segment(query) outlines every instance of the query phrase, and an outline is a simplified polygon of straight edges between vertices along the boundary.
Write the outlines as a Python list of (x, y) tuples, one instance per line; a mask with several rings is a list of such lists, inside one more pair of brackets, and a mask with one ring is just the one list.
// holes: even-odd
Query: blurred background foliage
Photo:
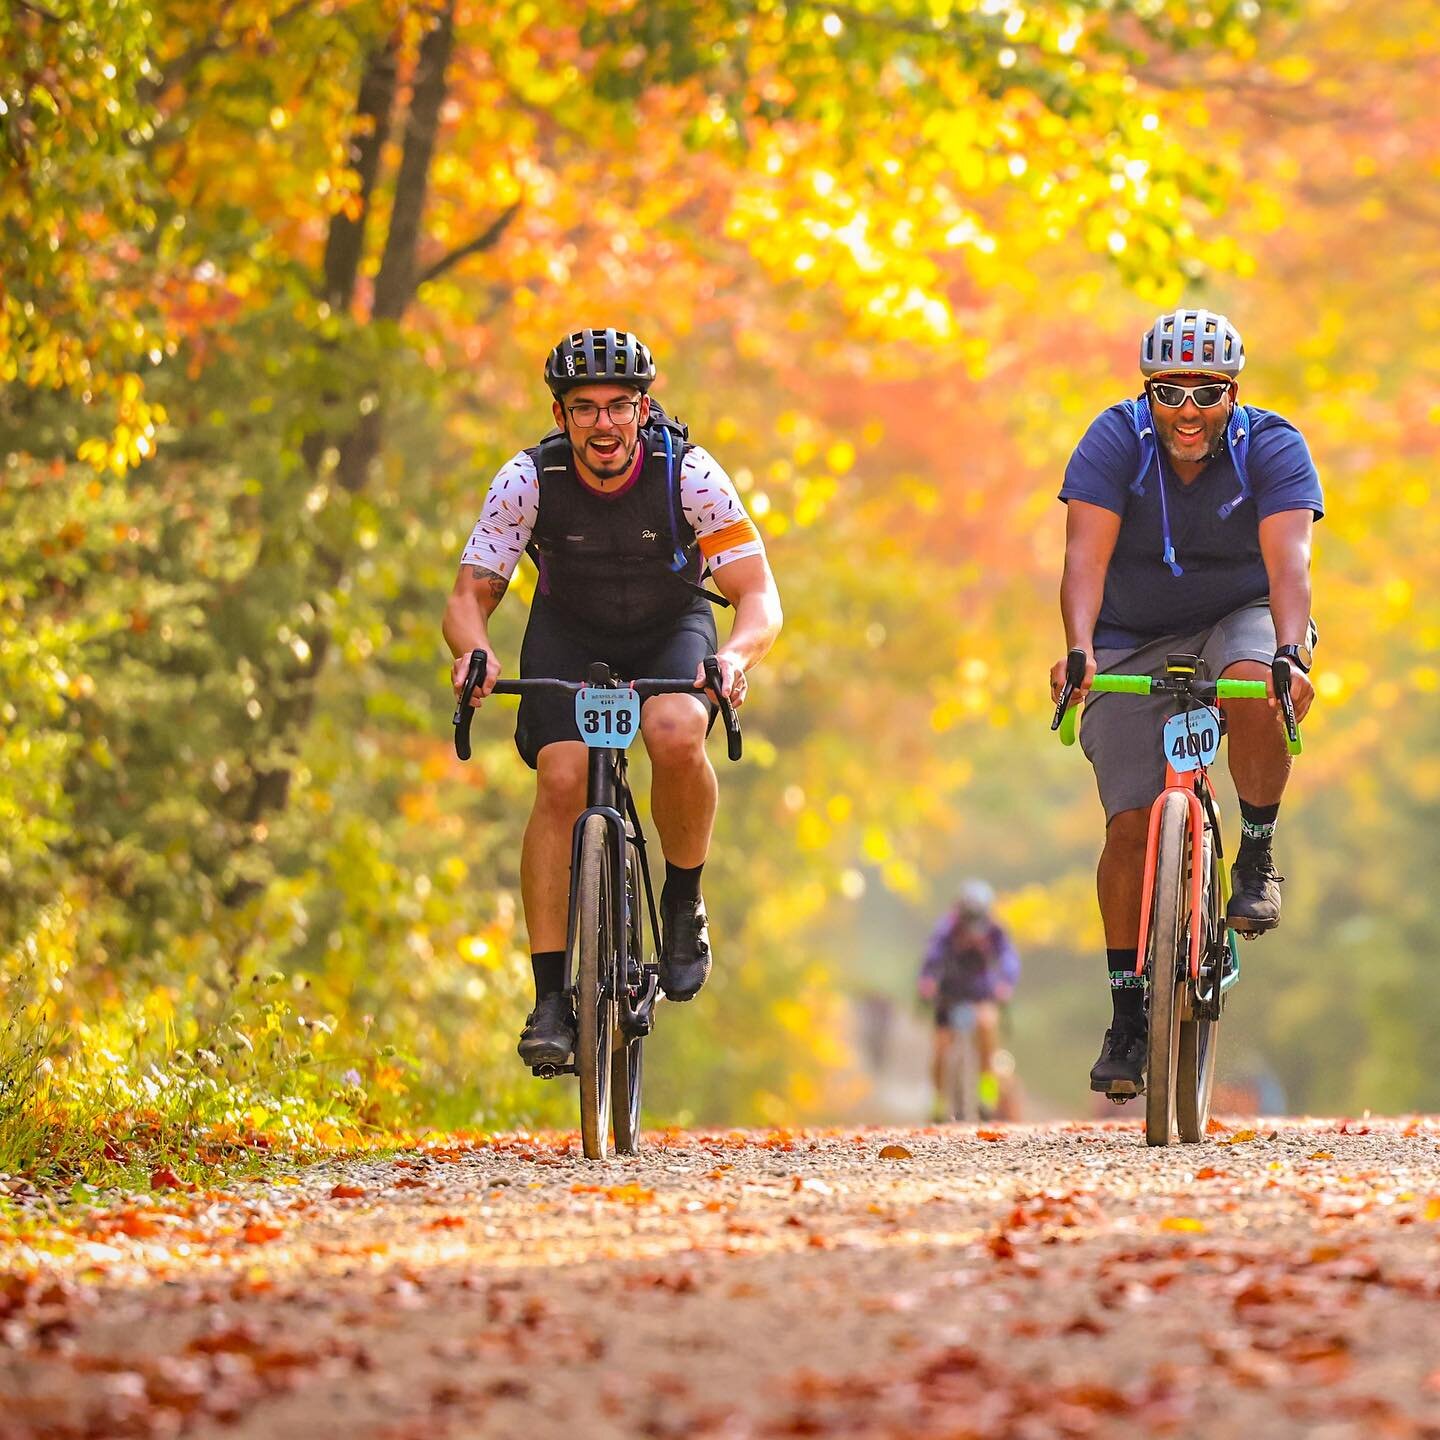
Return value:
[[(1135, 339), (1156, 310), (1185, 298), (1228, 311), (1248, 340), (1245, 398), (1288, 414), (1310, 438), (1330, 499), (1317, 559), (1321, 699), (1282, 825), (1288, 923), (1255, 956), (1235, 1013), (1233, 1065), (1278, 1079), (1294, 1109), (1436, 1107), (1440, 1004), (1424, 981), (1437, 901), (1423, 869), (1440, 789), (1433, 470), (1440, 408), (1438, 27), (1423, 0), (1172, 3), (1167, 0), (558, 3), (17, 0), (0, 21), (0, 951), (7, 1012), (0, 1106), (32, 1138), (76, 1115), (180, 1113), (235, 1132), (361, 1131), (400, 1116), (457, 1125), (569, 1120), (571, 1095), (530, 1080), (512, 1055), (529, 988), (516, 865), (530, 789), (501, 704), (484, 711), (471, 765), (453, 760), (440, 608), (489, 476), (550, 423), (539, 365), (565, 329), (612, 322), (641, 332), (660, 357), (660, 396), (730, 468), (768, 537), (789, 623), (747, 706), (747, 763), (729, 771), (707, 888), (722, 962), (703, 1004), (666, 1018), (647, 1069), (657, 1116), (786, 1122), (868, 1112), (849, 1001), (860, 994), (906, 1012), (922, 935), (963, 874), (994, 880), (1029, 961), (1012, 1041), (1038, 1112), (1074, 1113), (1105, 1009), (1091, 873), (1101, 829), (1086, 767), (1047, 734), (1045, 671), (1062, 643), (1055, 602), (1064, 526), (1054, 494), (1068, 452), (1096, 410), (1135, 389)], [(529, 573), (502, 608), (496, 634), (513, 673)]]

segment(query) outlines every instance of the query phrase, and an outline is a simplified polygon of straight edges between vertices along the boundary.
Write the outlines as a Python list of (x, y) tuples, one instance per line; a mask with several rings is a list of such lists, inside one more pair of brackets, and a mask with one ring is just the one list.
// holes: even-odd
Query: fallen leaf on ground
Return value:
[(879, 1158), (893, 1160), (913, 1158), (913, 1152), (904, 1146), (894, 1143), (883, 1146), (879, 1152)]
[(1204, 1232), (1207, 1228), (1205, 1222), (1195, 1217), (1172, 1216), (1163, 1218), (1160, 1225), (1161, 1230), (1186, 1233), (1195, 1233)]
[(338, 1183), (329, 1191), (329, 1199), (356, 1199), (365, 1197), (366, 1190), (360, 1186), (342, 1183)]

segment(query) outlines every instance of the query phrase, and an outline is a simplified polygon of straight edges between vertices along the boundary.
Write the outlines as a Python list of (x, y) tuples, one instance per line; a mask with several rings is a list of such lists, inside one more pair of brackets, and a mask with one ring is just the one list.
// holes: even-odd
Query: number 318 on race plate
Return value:
[(640, 700), (634, 689), (581, 687), (576, 696), (576, 723), (581, 737), (587, 746), (594, 748), (628, 748), (633, 742), (640, 726)]
[(1168, 763), (1177, 773), (1185, 773), (1212, 764), (1218, 752), (1221, 733), (1220, 714), (1212, 707), (1206, 706), (1173, 716), (1166, 724), (1164, 731), (1164, 748)]

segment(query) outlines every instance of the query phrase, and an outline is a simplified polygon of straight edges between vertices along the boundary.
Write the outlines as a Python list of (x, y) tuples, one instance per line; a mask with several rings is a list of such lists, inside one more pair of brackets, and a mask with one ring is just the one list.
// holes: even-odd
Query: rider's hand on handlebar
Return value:
[[(715, 657), (720, 669), (724, 693), (733, 707), (737, 710), (743, 705), (748, 688), (748, 682), (743, 668), (735, 658), (720, 649)], [(703, 663), (697, 667), (695, 687), (699, 689), (707, 688)]]
[[(494, 653), (487, 653), (487, 672), (483, 682), (477, 688), (472, 697), (472, 708), (477, 708), (481, 705), (483, 698), (489, 694), (500, 677), (501, 671), (500, 663)], [(452, 688), (458, 699), (463, 689), (474, 650), (464, 652), (452, 662)]]
[[(1290, 669), (1290, 695), (1297, 725), (1303, 721), (1314, 700), (1315, 692), (1313, 684), (1309, 676), (1296, 665), (1291, 664)], [(1270, 705), (1272, 709), (1278, 708), (1278, 700), (1274, 693), (1273, 677), (1267, 667), (1265, 674), (1265, 682)]]
[[(1067, 658), (1063, 657), (1052, 666), (1050, 674), (1052, 701), (1058, 704), (1066, 680)], [(1075, 692), (1070, 702), (1072, 706), (1088, 696), (1097, 668), (1093, 654), (1087, 652), (1085, 676), (1082, 684)]]

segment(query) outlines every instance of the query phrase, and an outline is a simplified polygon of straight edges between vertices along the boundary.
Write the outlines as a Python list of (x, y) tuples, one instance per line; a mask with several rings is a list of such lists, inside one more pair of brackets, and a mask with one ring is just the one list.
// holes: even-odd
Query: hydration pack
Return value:
[[(1144, 483), (1153, 467), (1156, 473), (1159, 490), (1163, 536), (1162, 560), (1174, 576), (1179, 577), (1184, 571), (1177, 561), (1170, 530), (1165, 488), (1163, 463), (1155, 437), (1148, 397), (1123, 402), (1139, 444), (1139, 464), (1129, 489), (1138, 496), (1144, 495)], [(1249, 434), (1252, 422), (1245, 405), (1235, 404), (1225, 437), (1240, 485), (1239, 493), (1219, 506), (1217, 513), (1223, 521), (1251, 495), (1248, 473), (1248, 454)]]
[[(664, 465), (665, 473), (671, 556), (669, 569), (679, 583), (701, 595), (716, 606), (729, 608), (731, 601), (686, 578), (683, 572), (691, 561), (681, 537), (680, 517), (683, 511), (680, 486), (681, 470), (685, 455), (695, 446), (689, 441), (687, 425), (666, 413), (658, 401), (651, 397), (649, 417), (638, 433), (647, 464), (658, 461)], [(546, 474), (568, 474), (572, 463), (572, 451), (569, 439), (562, 428), (554, 427), (528, 451), (536, 467), (537, 483), (543, 486)], [(533, 539), (526, 548), (532, 562), (540, 566), (540, 551)], [(709, 576), (709, 566), (702, 565), (701, 580)]]

